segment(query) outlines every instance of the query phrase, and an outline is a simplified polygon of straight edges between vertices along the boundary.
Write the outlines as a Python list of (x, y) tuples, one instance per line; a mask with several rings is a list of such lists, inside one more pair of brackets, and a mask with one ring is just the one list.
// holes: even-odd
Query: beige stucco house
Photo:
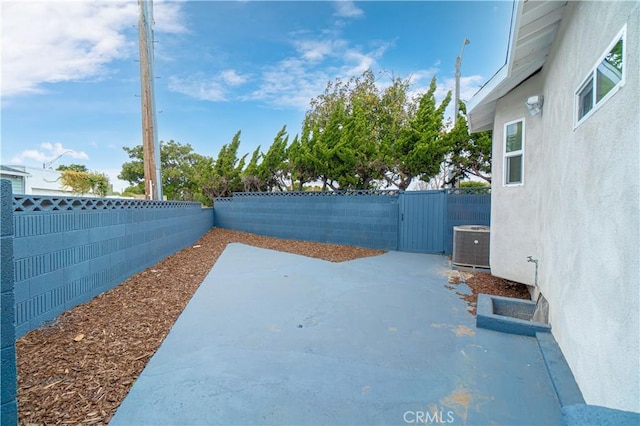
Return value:
[(467, 105), (470, 131), (493, 129), (491, 246), (490, 265), (494, 275), (530, 285), (535, 299), (541, 294), (548, 302), (552, 332), (560, 347), (587, 403), (629, 411), (640, 412), (640, 120), (640, 2), (608, 1), (557, 2), (559, 1), (530, 1), (515, 3), (507, 62)]

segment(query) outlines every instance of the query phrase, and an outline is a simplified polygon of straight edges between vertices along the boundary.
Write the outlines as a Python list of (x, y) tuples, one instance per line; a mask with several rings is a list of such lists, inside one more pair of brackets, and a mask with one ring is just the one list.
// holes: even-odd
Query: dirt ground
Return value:
[[(53, 322), (29, 333), (17, 341), (19, 424), (107, 424), (150, 358), (154, 354), (191, 297), (229, 242), (236, 242), (338, 262), (382, 254), (383, 251), (355, 247), (286, 240), (215, 228), (193, 245), (167, 258), (88, 302), (62, 314)], [(452, 287), (463, 280), (472, 288), (473, 295), (464, 297), (475, 314), (475, 299), (478, 292), (525, 298), (526, 287), (485, 274), (463, 275), (450, 278)]]

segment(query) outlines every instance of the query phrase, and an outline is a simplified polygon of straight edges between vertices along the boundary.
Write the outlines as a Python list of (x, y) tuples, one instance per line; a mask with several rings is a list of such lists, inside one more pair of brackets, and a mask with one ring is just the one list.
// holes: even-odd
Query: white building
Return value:
[(71, 196), (82, 196), (75, 193), (68, 187), (64, 187), (61, 181), (61, 172), (53, 170), (19, 165), (12, 165), (4, 166), (0, 166), (0, 178), (11, 180), (12, 186), (13, 194), (39, 195), (52, 196), (58, 195)]
[[(588, 404), (640, 412), (640, 189), (639, 180), (640, 158), (640, 2), (595, 2), (519, 1), (515, 4), (507, 62), (467, 105), (470, 131), (493, 129), (492, 203), (490, 264), (494, 275), (535, 286), (534, 298), (541, 293), (549, 303), (549, 320), (554, 335)], [(537, 261), (538, 276), (536, 284), (536, 263), (527, 261), (528, 256)]]

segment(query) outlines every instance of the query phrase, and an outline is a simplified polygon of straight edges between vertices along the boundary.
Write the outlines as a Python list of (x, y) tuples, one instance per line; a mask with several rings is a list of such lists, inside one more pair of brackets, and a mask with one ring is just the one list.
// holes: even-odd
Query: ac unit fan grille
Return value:
[(490, 237), (489, 227), (483, 226), (474, 226), (462, 226), (454, 227), (453, 255), (452, 262), (454, 265), (486, 268), (489, 268), (489, 259)]

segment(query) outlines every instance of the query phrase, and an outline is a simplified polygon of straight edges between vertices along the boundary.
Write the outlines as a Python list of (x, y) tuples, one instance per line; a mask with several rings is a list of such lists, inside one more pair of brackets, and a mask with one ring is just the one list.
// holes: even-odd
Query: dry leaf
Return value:
[(85, 336), (84, 334), (78, 334), (73, 340), (77, 342), (81, 341)]

